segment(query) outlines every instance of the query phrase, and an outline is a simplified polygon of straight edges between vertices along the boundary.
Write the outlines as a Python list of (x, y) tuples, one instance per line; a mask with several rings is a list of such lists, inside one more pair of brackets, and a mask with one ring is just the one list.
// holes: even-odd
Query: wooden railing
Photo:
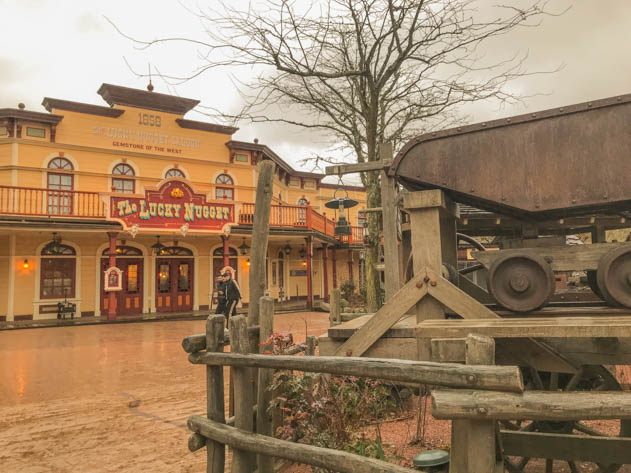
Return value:
[(74, 191), (8, 186), (0, 186), (0, 214), (66, 217), (97, 218), (105, 218), (105, 205), (98, 192)]
[[(191, 363), (206, 365), (207, 383), (207, 411), (205, 416), (196, 415), (189, 417), (187, 424), (193, 435), (189, 438), (188, 447), (192, 451), (207, 447), (207, 473), (224, 473), (226, 465), (225, 444), (232, 448), (232, 463), (230, 471), (237, 473), (270, 473), (274, 472), (272, 458), (278, 458), (340, 472), (383, 473), (410, 473), (414, 470), (350, 453), (286, 441), (274, 438), (270, 413), (272, 370), (277, 369), (373, 378), (408, 384), (422, 384), (456, 388), (470, 396), (487, 391), (490, 396), (520, 396), (525, 387), (518, 367), (475, 365), (479, 342), (473, 340), (468, 344), (473, 364), (463, 365), (402, 360), (343, 357), (313, 356), (313, 348), (309, 356), (262, 355), (256, 353), (268, 349), (262, 345), (273, 330), (273, 299), (264, 296), (260, 302), (259, 326), (249, 326), (244, 316), (232, 317), (229, 335), (231, 348), (230, 353), (224, 352), (224, 319), (222, 315), (209, 316), (207, 323), (207, 333), (185, 338), (183, 345)], [(498, 470), (487, 466), (497, 464), (495, 419), (480, 419), (481, 413), (472, 408), (466, 413), (452, 413), (442, 399), (453, 391), (434, 391), (435, 400), (438, 393), (444, 417), (465, 418), (476, 416), (475, 433), (466, 422), (455, 426), (459, 431), (452, 437), (457, 443), (451, 445), (457, 462), (477, 456), (483, 458), (475, 468), (454, 470), (455, 473), (487, 473)], [(227, 417), (224, 402), (224, 366), (231, 367), (231, 381), (234, 385), (234, 417)], [(458, 400), (457, 407), (466, 401)], [(253, 379), (258, 379), (258, 385), (253, 384)], [(475, 434), (482, 434), (479, 440)]]
[[(334, 237), (335, 221), (307, 206), (271, 205), (270, 214), (270, 227), (304, 228), (309, 230), (313, 230), (328, 236)], [(238, 223), (242, 225), (252, 225), (255, 205), (251, 203), (242, 204), (238, 219)], [(364, 227), (352, 226), (352, 235), (341, 237), (340, 240), (348, 244), (357, 243), (362, 243), (364, 236)]]

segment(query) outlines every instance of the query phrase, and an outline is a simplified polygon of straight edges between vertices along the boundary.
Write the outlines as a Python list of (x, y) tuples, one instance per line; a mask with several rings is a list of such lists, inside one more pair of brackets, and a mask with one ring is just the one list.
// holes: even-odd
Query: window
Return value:
[[(116, 256), (142, 256), (142, 251), (137, 248), (129, 246), (117, 246), (115, 252), (116, 250)], [(109, 248), (105, 248), (102, 253), (102, 256), (109, 257)]]
[(160, 252), (160, 256), (193, 256), (192, 250), (183, 247), (175, 246), (169, 246), (171, 247), (166, 247)]
[(75, 298), (75, 287), (76, 253), (73, 247), (57, 243), (51, 242), (42, 249), (40, 284), (40, 297), (43, 299), (50, 299)]
[(225, 174), (221, 174), (215, 179), (216, 189), (216, 200), (234, 200), (234, 189), (223, 186), (233, 186), (234, 184), (233, 179), (229, 175)]
[(176, 168), (171, 168), (173, 169), (168, 170), (165, 175), (165, 178), (180, 178), (185, 179), (185, 177), (184, 173), (180, 170)]
[(248, 162), (248, 155), (246, 154), (242, 154), (239, 153), (235, 154), (235, 161), (240, 162)]
[[(299, 208), (298, 211), (298, 224), (301, 225), (306, 225), (307, 215), (307, 209), (303, 208)], [(306, 207), (309, 203), (307, 199), (303, 197), (298, 200), (298, 206), (302, 207)]]
[(7, 136), (8, 134), (8, 128), (5, 126), (0, 126), (0, 136)]
[(291, 186), (299, 186), (300, 184), (300, 179), (296, 177), (290, 177), (289, 184)]
[(26, 127), (26, 135), (31, 137), (44, 138), (45, 138), (46, 133), (44, 132), (47, 131), (43, 128), (30, 127)]
[[(48, 215), (71, 215), (73, 208), (73, 197), (72, 193), (73, 187), (73, 175), (59, 172), (47, 172), (47, 178), (48, 200)], [(59, 157), (51, 160), (47, 168), (57, 171), (72, 171), (73, 167), (70, 161), (64, 158)]]
[[(130, 194), (134, 193), (135, 187), (135, 179), (116, 177), (112, 179), (112, 188), (113, 192), (122, 193), (126, 193)], [(133, 177), (135, 174), (133, 168), (127, 164), (122, 163), (115, 166), (112, 172), (113, 175), (118, 176), (128, 176)]]
[(314, 188), (315, 186), (315, 184), (313, 180), (309, 179), (305, 179), (304, 182), (304, 187), (307, 188)]

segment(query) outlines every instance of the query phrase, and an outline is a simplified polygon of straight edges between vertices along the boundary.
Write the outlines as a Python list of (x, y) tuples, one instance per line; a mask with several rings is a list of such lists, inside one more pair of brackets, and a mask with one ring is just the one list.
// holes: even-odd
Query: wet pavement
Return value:
[[(204, 332), (204, 320), (43, 328), (35, 330), (0, 331), (0, 470), (4, 473), (145, 471), (162, 472), (170, 471), (197, 472), (205, 471), (205, 454), (203, 449), (193, 454), (187, 451), (186, 442), (189, 435), (184, 423), (189, 415), (203, 412), (205, 404), (205, 378), (203, 368), (189, 364), (180, 344), (185, 336)], [(306, 334), (317, 335), (325, 333), (328, 326), (328, 313), (302, 313), (275, 315), (275, 331), (292, 332), (296, 341), (304, 340)]]

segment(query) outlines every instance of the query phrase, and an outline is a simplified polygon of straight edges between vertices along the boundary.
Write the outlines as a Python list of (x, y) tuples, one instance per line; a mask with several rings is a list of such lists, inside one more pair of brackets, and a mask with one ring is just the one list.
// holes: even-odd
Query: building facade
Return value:
[[(236, 128), (183, 118), (199, 101), (104, 83), (98, 91), (109, 107), (49, 98), (42, 100), (47, 112), (0, 108), (0, 278), (0, 320), (56, 318), (58, 302), (66, 300), (77, 304), (77, 316), (117, 316), (153, 312), (179, 312), (210, 309), (216, 304), (214, 282), (219, 269), (227, 265), (233, 267), (243, 295), (241, 306), (249, 304), (249, 258), (258, 162), (269, 159), (276, 164), (266, 273), (268, 293), (282, 305), (302, 301), (308, 308), (348, 280), (359, 286), (362, 269), (363, 228), (357, 210), (365, 206), (365, 193), (361, 187), (341, 187), (321, 182), (324, 175), (295, 170), (265, 145), (231, 140)], [(352, 229), (351, 236), (334, 236), (335, 214), (323, 205), (334, 196), (346, 195), (360, 203), (349, 212)], [(111, 265), (121, 269), (120, 291), (106, 291), (104, 276)]]

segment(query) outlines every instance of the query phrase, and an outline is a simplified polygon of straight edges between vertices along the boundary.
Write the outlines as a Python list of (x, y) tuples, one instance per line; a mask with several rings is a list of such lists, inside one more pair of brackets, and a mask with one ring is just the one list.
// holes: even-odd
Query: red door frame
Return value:
[[(135, 257), (131, 258), (121, 257), (117, 257), (117, 267), (122, 270), (122, 290), (116, 292), (116, 299), (117, 315), (141, 314), (143, 312), (144, 296), (144, 261), (142, 257)], [(107, 313), (109, 301), (109, 293), (104, 292), (104, 284), (103, 280), (104, 272), (109, 266), (109, 258), (101, 258), (101, 273), (100, 284), (101, 300), (100, 304), (101, 314)], [(127, 292), (128, 284), (128, 265), (138, 264), (137, 280), (138, 290), (135, 294)]]
[[(156, 311), (161, 312), (170, 312), (189, 311), (193, 309), (194, 291), (194, 257), (164, 257), (156, 259), (156, 272), (155, 277), (156, 285), (155, 298)], [(178, 291), (179, 277), (179, 268), (180, 264), (188, 264), (188, 280), (189, 286), (187, 291)], [(168, 292), (160, 292), (161, 265), (168, 266), (169, 275)]]

